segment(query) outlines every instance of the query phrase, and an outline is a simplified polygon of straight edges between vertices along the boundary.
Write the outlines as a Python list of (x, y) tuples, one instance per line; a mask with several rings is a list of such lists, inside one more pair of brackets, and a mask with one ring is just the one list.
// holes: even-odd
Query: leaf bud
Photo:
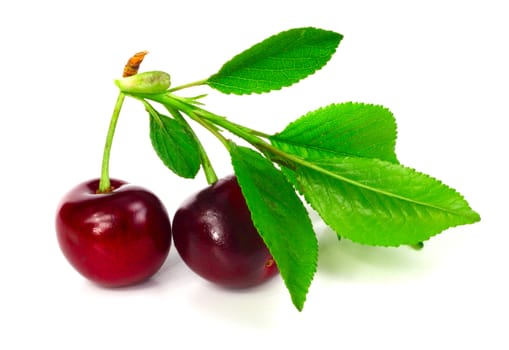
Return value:
[(147, 71), (149, 72), (144, 72), (131, 76), (115, 80), (115, 83), (122, 92), (129, 93), (152, 94), (162, 93), (170, 87), (171, 81), (170, 75), (168, 73), (160, 71)]

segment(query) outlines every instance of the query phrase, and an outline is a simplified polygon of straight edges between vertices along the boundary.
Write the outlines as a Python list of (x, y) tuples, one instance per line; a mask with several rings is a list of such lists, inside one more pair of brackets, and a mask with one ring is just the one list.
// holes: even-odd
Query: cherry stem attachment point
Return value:
[(124, 93), (120, 92), (117, 99), (111, 119), (107, 135), (103, 154), (101, 174), (99, 185), (98, 193), (106, 193), (112, 191), (111, 184), (109, 174), (109, 162), (112, 144), (113, 139), (118, 119), (125, 97)]

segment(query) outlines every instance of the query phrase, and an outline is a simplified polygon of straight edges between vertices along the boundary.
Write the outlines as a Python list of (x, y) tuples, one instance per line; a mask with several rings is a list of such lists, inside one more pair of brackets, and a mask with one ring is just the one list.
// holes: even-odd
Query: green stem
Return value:
[(156, 109), (145, 100), (144, 99), (140, 99), (149, 115), (155, 119), (155, 120), (159, 125), (161, 128), (163, 125), (163, 124)]
[(117, 99), (111, 119), (107, 135), (103, 154), (101, 174), (99, 185), (98, 193), (103, 193), (110, 192), (112, 188), (109, 175), (109, 163), (112, 144), (116, 126), (123, 102), (125, 98), (125, 93), (120, 92)]
[(193, 120), (201, 125), (210, 132), (225, 146), (228, 151), (230, 151), (230, 144), (228, 140), (221, 134), (215, 125), (212, 124), (208, 121), (200, 117), (195, 113), (192, 112), (188, 114)]
[(210, 112), (194, 106), (195, 111), (194, 114), (197, 115), (198, 119), (204, 119), (213, 124), (221, 127), (235, 135), (243, 139), (264, 153), (268, 152), (270, 154), (281, 156), (281, 158), (288, 159), (293, 158), (293, 156), (274, 147), (259, 137), (268, 138), (270, 135), (231, 122), (225, 118), (214, 114)]
[[(169, 95), (170, 99), (176, 102), (179, 107), (184, 108), (192, 108), (195, 112), (197, 114), (201, 117), (211, 121), (215, 125), (217, 120), (227, 120), (227, 118), (220, 116), (201, 108), (197, 106), (190, 105), (187, 101), (179, 97), (174, 95)], [(240, 130), (242, 130), (251, 135), (261, 137), (261, 138), (268, 139), (271, 135), (267, 134), (267, 133), (252, 129), (242, 125), (232, 122), (228, 120), (227, 123), (232, 126)]]
[(168, 92), (173, 92), (187, 88), (192, 87), (203, 85), (207, 82), (207, 79), (203, 79), (198, 81), (182, 85), (169, 89)]
[[(235, 127), (236, 128), (244, 131), (248, 134), (266, 139), (270, 138), (271, 135), (268, 134), (236, 123), (232, 122), (228, 120), (228, 124)], [(199, 113), (202, 117), (207, 119), (210, 120), (214, 124), (217, 119), (227, 120), (226, 118), (219, 116), (216, 115), (208, 111), (201, 109), (199, 109)]]

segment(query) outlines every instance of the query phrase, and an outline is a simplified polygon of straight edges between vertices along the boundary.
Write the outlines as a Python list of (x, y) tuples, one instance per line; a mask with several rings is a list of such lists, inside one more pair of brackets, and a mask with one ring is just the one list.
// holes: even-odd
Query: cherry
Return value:
[(99, 180), (96, 179), (79, 184), (64, 197), (57, 210), (56, 223), (57, 238), (62, 251), (72, 266), (85, 277), (99, 284), (110, 287), (119, 287), (138, 283), (148, 278), (158, 271), (167, 257), (171, 244), (171, 224), (164, 206), (154, 194), (140, 187), (131, 185), (119, 180), (111, 180), (112, 191), (98, 194)]
[(176, 249), (186, 264), (197, 274), (210, 281), (223, 286), (233, 288), (244, 288), (258, 285), (276, 274), (278, 270), (274, 261), (269, 251), (253, 224), (250, 213), (235, 176), (230, 176), (220, 180), (189, 198), (176, 212), (173, 221), (173, 238)]

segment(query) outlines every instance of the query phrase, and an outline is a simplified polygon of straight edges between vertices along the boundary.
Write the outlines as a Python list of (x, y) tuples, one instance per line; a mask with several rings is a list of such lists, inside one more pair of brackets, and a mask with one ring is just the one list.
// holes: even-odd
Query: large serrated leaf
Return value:
[(311, 159), (319, 159), (327, 157), (350, 156), (376, 158), (397, 163), (395, 151), (396, 131), (396, 123), (392, 114), (388, 109), (381, 106), (349, 102), (340, 104), (333, 104), (308, 113), (290, 124), (281, 132), (270, 137), (272, 144), (283, 151)]
[(316, 270), (318, 249), (318, 244), (308, 213), (292, 187), (281, 172), (275, 168), (271, 162), (256, 152), (248, 148), (237, 146), (232, 143), (230, 151), (234, 170), (252, 217), (253, 222), (275, 260), (284, 281), (290, 293), (293, 302), (298, 310), (302, 310), (308, 290)]
[(431, 177), (404, 166), (376, 159), (347, 157), (339, 159), (313, 162), (313, 167), (300, 166), (295, 169), (296, 178), (305, 197), (326, 223), (341, 236), (362, 244), (388, 246), (396, 246), (424, 241), (448, 228), (460, 225), (473, 223), (480, 220), (480, 216), (472, 210), (464, 198), (456, 191)]
[(207, 85), (224, 93), (245, 94), (267, 92), (289, 86), (310, 75), (325, 65), (334, 53), (342, 38), (342, 34), (315, 28), (309, 27), (305, 28), (297, 28), (279, 33), (255, 45), (241, 53), (223, 65), (220, 71), (208, 78)]
[(150, 138), (154, 149), (159, 157), (166, 166), (176, 174), (185, 178), (194, 178), (199, 170), (201, 164), (198, 144), (191, 133), (186, 129), (186, 125), (178, 121), (153, 111), (150, 115)]

